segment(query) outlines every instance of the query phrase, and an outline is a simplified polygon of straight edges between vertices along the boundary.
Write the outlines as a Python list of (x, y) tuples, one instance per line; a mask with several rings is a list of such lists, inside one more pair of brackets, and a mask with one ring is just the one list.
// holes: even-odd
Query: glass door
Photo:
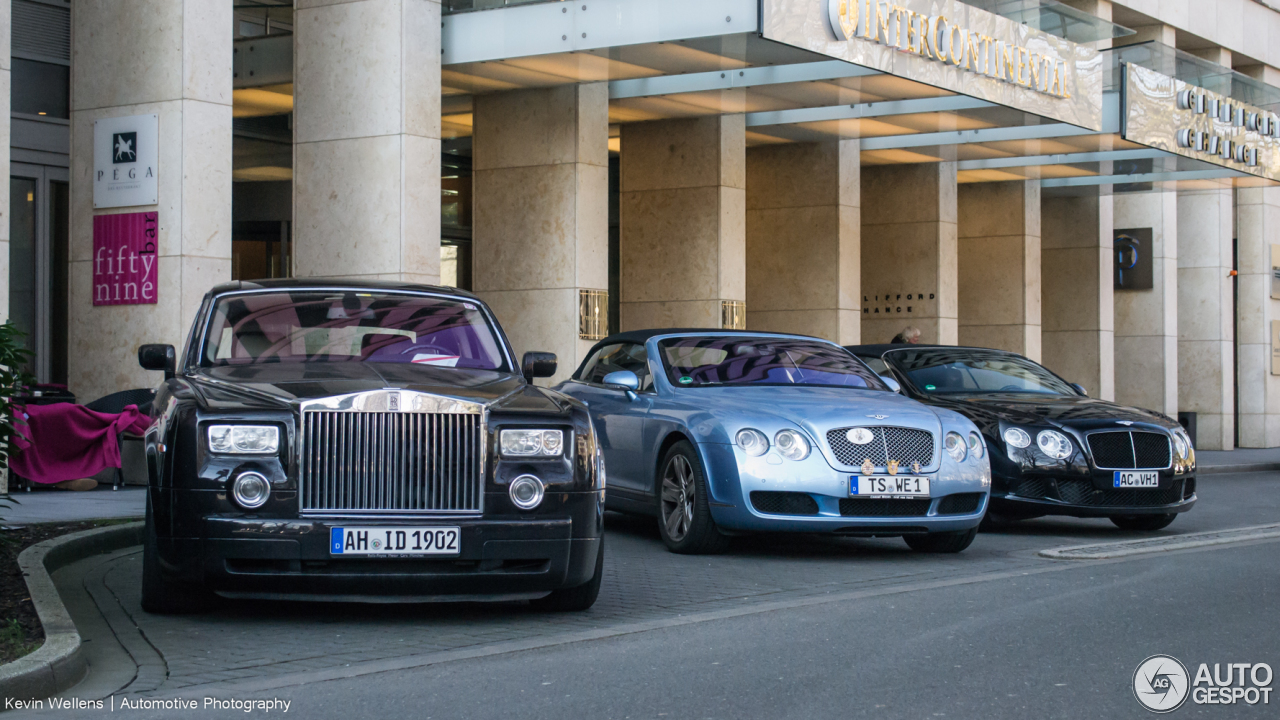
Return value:
[(28, 370), (38, 382), (65, 384), (67, 379), (69, 190), (67, 169), (14, 163), (11, 167), (10, 198), (9, 318), (26, 336), (27, 347), (34, 355)]

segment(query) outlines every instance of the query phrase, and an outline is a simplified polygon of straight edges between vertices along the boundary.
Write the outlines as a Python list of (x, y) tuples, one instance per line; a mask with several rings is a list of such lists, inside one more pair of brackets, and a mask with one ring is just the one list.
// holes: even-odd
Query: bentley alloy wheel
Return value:
[(706, 554), (719, 552), (727, 547), (728, 538), (718, 530), (710, 513), (705, 476), (699, 457), (693, 445), (684, 440), (674, 444), (664, 456), (658, 482), (657, 505), (660, 535), (670, 551), (683, 554)]

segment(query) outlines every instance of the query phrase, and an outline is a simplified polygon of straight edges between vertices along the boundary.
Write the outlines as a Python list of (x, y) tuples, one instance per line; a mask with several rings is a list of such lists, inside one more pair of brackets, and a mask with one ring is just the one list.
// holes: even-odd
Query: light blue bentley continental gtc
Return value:
[(768, 531), (825, 532), (855, 536), (901, 536), (912, 549), (929, 552), (960, 552), (972, 542), (988, 502), (991, 475), (985, 445), (974, 423), (954, 411), (926, 406), (892, 391), (879, 376), (839, 345), (811, 337), (753, 332), (666, 329), (618, 333), (595, 344), (571, 379), (556, 388), (589, 404), (608, 475), (607, 508), (657, 516), (660, 535), (672, 552), (705, 553), (724, 549), (730, 535)]

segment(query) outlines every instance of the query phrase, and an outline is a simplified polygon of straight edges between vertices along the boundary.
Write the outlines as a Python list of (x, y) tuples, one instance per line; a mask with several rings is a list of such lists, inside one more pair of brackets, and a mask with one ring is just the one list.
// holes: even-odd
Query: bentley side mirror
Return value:
[(527, 382), (531, 384), (535, 378), (543, 378), (552, 377), (557, 371), (557, 358), (554, 353), (544, 352), (531, 352), (524, 353), (522, 360), (522, 373)]
[(892, 377), (881, 374), (880, 378), (893, 392), (901, 394), (902, 390), (900, 383)]
[(1071, 387), (1072, 387), (1077, 391), (1079, 395), (1088, 397), (1085, 387), (1080, 384), (1076, 383), (1071, 383)]
[(633, 371), (623, 370), (606, 374), (602, 379), (602, 384), (610, 387), (624, 390), (629, 400), (633, 401), (637, 399), (636, 392), (639, 387), (639, 381), (638, 377)]
[(138, 362), (142, 368), (155, 371), (163, 371), (166, 381), (176, 376), (176, 352), (174, 346), (165, 344), (146, 344), (139, 347), (138, 354)]

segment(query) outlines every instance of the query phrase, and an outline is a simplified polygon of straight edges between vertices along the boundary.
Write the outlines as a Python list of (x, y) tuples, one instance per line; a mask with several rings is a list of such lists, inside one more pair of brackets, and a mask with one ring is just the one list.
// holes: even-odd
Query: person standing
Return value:
[(913, 326), (907, 326), (891, 340), (891, 344), (917, 344), (921, 334), (921, 330)]

